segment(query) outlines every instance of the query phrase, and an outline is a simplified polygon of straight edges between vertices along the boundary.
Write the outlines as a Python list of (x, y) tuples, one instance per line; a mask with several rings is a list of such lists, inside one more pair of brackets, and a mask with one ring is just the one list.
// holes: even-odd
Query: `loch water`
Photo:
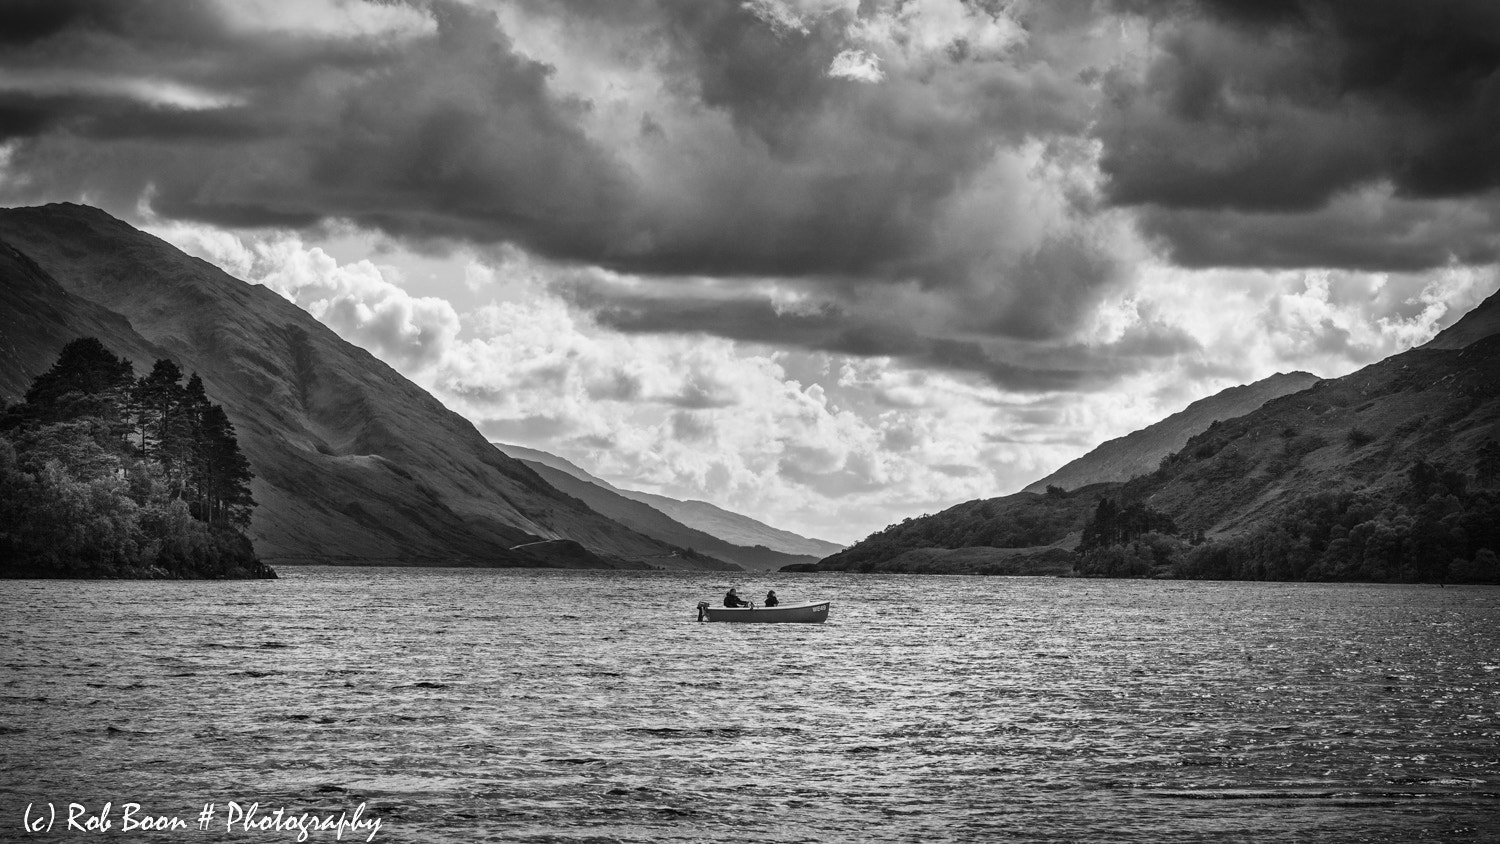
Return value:
[[(290, 828), (225, 829), (228, 803), (320, 819), (357, 810), (382, 823), (373, 840), (393, 842), (899, 842), (1496, 841), (1500, 817), (1500, 588), (798, 574), (738, 575), (517, 570), (288, 567), (273, 582), (0, 582), (0, 840), (297, 841)], [(699, 624), (695, 603), (719, 598), (730, 584), (755, 597), (774, 587), (785, 601), (832, 599), (831, 621), (823, 625)], [(72, 802), (96, 816), (108, 801), (111, 830), (68, 834), (63, 817)], [(134, 802), (140, 816), (179, 817), (187, 830), (122, 830), (121, 806)], [(58, 815), (51, 833), (22, 828), (51, 802)], [(218, 814), (200, 830), (200, 811), (210, 802)], [(307, 841), (336, 841), (334, 831), (310, 831)], [(341, 839), (366, 841), (368, 826)]]

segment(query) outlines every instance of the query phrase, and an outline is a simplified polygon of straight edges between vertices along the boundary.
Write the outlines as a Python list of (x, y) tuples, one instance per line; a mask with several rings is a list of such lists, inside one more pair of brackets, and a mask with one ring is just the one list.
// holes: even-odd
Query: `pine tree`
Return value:
[(1476, 465), (1476, 475), (1479, 485), (1487, 487), (1493, 485), (1500, 476), (1500, 444), (1490, 438), (1479, 448)]
[(195, 371), (188, 380), (183, 390), (183, 399), (181, 409), (181, 427), (185, 435), (181, 440), (182, 446), (177, 457), (184, 469), (186, 481), (183, 497), (188, 503), (194, 517), (208, 522), (209, 499), (207, 439), (204, 428), (204, 417), (210, 406), (202, 380)]
[(1131, 503), (1121, 508), (1110, 498), (1101, 498), (1094, 515), (1083, 529), (1079, 550), (1086, 551), (1095, 548), (1123, 544), (1149, 533), (1160, 533), (1166, 535), (1176, 535), (1177, 528), (1172, 519), (1165, 514), (1154, 510), (1138, 502)]
[(233, 426), (221, 406), (213, 404), (204, 411), (202, 427), (207, 471), (206, 481), (207, 485), (208, 523), (215, 525), (242, 527), (248, 526), (254, 504), (249, 485), (254, 476), (246, 459), (240, 451)]
[(127, 413), (133, 373), (130, 360), (116, 356), (94, 337), (75, 339), (64, 346), (53, 366), (35, 379), (26, 393), (22, 404), (8, 410), (5, 427), (36, 426), (83, 418), (99, 420), (95, 435), (101, 445), (113, 450), (121, 450), (120, 440), (129, 427)]
[(185, 468), (182, 459), (190, 435), (185, 426), (182, 410), (186, 392), (181, 384), (182, 371), (173, 361), (159, 358), (148, 375), (136, 382), (136, 403), (143, 418), (137, 422), (137, 430), (143, 432), (142, 451), (161, 465), (175, 497), (181, 497), (185, 481)]
[(1100, 498), (1093, 517), (1084, 527), (1079, 550), (1083, 551), (1112, 544), (1116, 541), (1116, 522), (1119, 510), (1111, 498)]

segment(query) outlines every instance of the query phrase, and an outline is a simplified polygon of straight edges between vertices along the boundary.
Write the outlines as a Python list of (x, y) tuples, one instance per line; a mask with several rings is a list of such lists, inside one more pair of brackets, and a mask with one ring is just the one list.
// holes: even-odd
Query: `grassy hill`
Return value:
[(1026, 487), (1025, 491), (1041, 493), (1051, 486), (1072, 489), (1097, 483), (1127, 481), (1155, 470), (1163, 458), (1182, 449), (1189, 438), (1205, 430), (1215, 421), (1235, 418), (1255, 410), (1271, 399), (1304, 390), (1320, 380), (1309, 372), (1279, 373), (1251, 384), (1232, 387), (1193, 403), (1183, 410), (1145, 428), (1103, 443), (1085, 455), (1067, 464), (1052, 474)]
[(1482, 445), (1500, 435), (1500, 336), (1490, 335), (1459, 349), (1413, 349), (1342, 378), (1324, 381), (1301, 393), (1273, 400), (1255, 412), (1216, 425), (1192, 439), (1157, 472), (1121, 492), (1173, 515), (1180, 523), (1223, 536), (1243, 534), (1300, 506), (1303, 499), (1329, 490), (1342, 489), (1391, 496), (1408, 484), (1410, 468), (1420, 461), (1475, 475)]
[(0, 388), (6, 401), (14, 401), (68, 340), (93, 335), (140, 366), (164, 356), (201, 375), (210, 398), (226, 407), (253, 470), (257, 510), (249, 532), (259, 555), (269, 562), (601, 566), (735, 569), (731, 564), (683, 551), (615, 523), (547, 484), (531, 468), (495, 450), (472, 425), (372, 355), (345, 341), (304, 311), (264, 287), (246, 283), (96, 209), (66, 204), (0, 210), (0, 267), (5, 308), (0, 327)]

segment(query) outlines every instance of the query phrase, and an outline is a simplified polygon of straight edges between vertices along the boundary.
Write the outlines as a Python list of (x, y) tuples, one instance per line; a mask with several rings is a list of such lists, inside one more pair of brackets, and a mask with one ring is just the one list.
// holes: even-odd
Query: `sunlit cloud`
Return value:
[(93, 97), (129, 99), (154, 107), (193, 111), (229, 108), (245, 104), (243, 97), (163, 78), (118, 76), (89, 73), (76, 73), (58, 70), (21, 71), (0, 75), (0, 93), (22, 94), (40, 97)]
[(842, 51), (835, 57), (829, 67), (828, 74), (832, 77), (874, 83), (884, 79), (884, 74), (881, 70), (878, 57), (869, 53), (851, 49)]

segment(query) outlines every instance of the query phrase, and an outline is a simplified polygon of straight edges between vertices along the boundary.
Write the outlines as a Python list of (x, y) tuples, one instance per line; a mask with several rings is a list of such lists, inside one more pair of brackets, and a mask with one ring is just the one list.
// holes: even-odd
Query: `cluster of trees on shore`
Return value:
[(55, 365), (34, 380), (21, 403), (0, 410), (0, 574), (17, 576), (112, 577), (275, 577), (274, 573), (256, 559), (245, 532), (255, 505), (249, 487), (253, 475), (223, 407), (210, 402), (196, 373), (184, 382), (182, 370), (170, 360), (157, 360), (149, 374), (136, 379), (130, 360), (116, 356), (96, 338), (82, 338), (65, 345)]
[[(1189, 543), (1177, 535), (1178, 528), (1169, 516), (1137, 502), (1120, 505), (1108, 497), (1100, 499), (1093, 515), (1084, 527), (1078, 551), (1079, 557), (1074, 569), (1079, 575), (1101, 577), (1148, 577), (1172, 566), (1188, 549)], [(1201, 533), (1194, 538), (1202, 542)]]
[(1500, 488), (1500, 448), (1491, 440), (1482, 448), (1474, 475), (1420, 460), (1408, 467), (1404, 483), (1393, 494), (1379, 495), (1366, 492), (1330, 491), (1305, 497), (1273, 523), (1250, 534), (1212, 542), (1180, 534), (1170, 520), (1153, 522), (1147, 509), (1136, 503), (1122, 508), (1106, 498), (1085, 530), (1076, 572), (1086, 576), (1241, 580), (1500, 583)]

